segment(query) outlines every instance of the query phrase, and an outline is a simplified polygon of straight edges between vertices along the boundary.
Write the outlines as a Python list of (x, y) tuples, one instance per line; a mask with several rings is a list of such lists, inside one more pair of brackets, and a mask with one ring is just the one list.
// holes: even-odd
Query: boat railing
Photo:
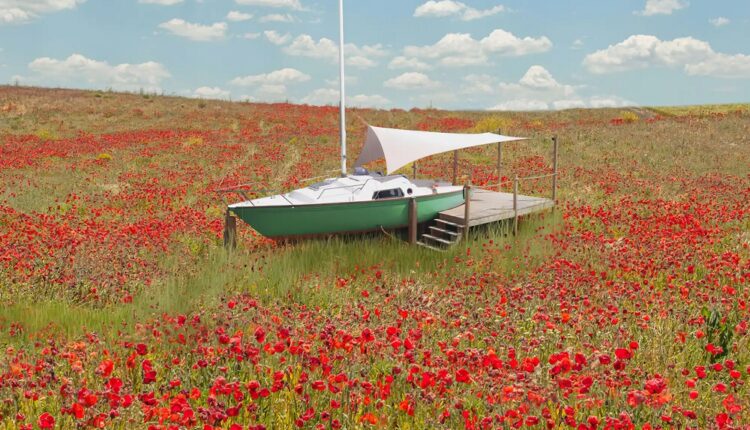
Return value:
[[(275, 189), (265, 188), (255, 188), (259, 186), (265, 187), (266, 184), (259, 182), (251, 182), (231, 186), (233, 187), (221, 188), (214, 190), (215, 193), (222, 195), (222, 200), (225, 200), (223, 195), (230, 194), (238, 194), (247, 201), (252, 201), (250, 194), (265, 194), (280, 195), (291, 204), (291, 202), (283, 196), (283, 191), (279, 188)], [(318, 176), (302, 179), (297, 181), (298, 184), (303, 183), (307, 183), (312, 181), (330, 177), (329, 173), (338, 172), (338, 170), (330, 170), (323, 174)]]
[(343, 189), (356, 188), (357, 188), (353, 193), (360, 191), (366, 186), (366, 184), (373, 180), (374, 179), (370, 178), (365, 181), (365, 182), (361, 184), (357, 184), (327, 188), (321, 191), (318, 196), (317, 199), (318, 200), (321, 198), (326, 191)]

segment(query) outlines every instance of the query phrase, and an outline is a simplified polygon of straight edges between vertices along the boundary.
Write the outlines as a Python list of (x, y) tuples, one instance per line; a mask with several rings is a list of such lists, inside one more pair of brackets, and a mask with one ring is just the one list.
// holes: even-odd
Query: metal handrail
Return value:
[(326, 191), (340, 189), (344, 189), (348, 188), (359, 187), (360, 188), (354, 192), (360, 191), (363, 189), (366, 184), (372, 180), (374, 180), (371, 178), (367, 179), (364, 183), (360, 184), (356, 184), (347, 186), (344, 186), (329, 188), (322, 190), (316, 199), (317, 200), (319, 200)]
[[(253, 182), (249, 183), (241, 184), (228, 188), (223, 188), (214, 190), (214, 192), (221, 193), (236, 193), (242, 191), (248, 192), (247, 187), (251, 187), (262, 184), (259, 182)], [(302, 179), (297, 182), (304, 183), (309, 181), (328, 177), (328, 174)], [(260, 192), (271, 191), (273, 190), (264, 189), (258, 190), (252, 192)], [(335, 172), (339, 170), (330, 170), (326, 172)]]
[(293, 202), (291, 202), (283, 193), (281, 194), (277, 194), (280, 196), (290, 204), (290, 206), (294, 207), (295, 206)]
[[(355, 192), (362, 190), (369, 182), (373, 180), (371, 177), (361, 184), (356, 184), (323, 189), (316, 198), (316, 200), (320, 200), (320, 199), (326, 191), (334, 190), (339, 189), (345, 189), (349, 188), (358, 187), (358, 188)], [(252, 201), (247, 195), (246, 192), (251, 192), (255, 193), (259, 191), (252, 191), (234, 188), (232, 189), (226, 189), (216, 190), (216, 192), (221, 193), (239, 193), (254, 207), (256, 206)], [(277, 195), (285, 200), (290, 206), (296, 206), (293, 202), (288, 199), (284, 193), (279, 193), (275, 195)], [(300, 183), (315, 179), (318, 179), (326, 176), (324, 175), (322, 176), (310, 178), (300, 181)], [(264, 190), (258, 190), (261, 191), (266, 191)]]

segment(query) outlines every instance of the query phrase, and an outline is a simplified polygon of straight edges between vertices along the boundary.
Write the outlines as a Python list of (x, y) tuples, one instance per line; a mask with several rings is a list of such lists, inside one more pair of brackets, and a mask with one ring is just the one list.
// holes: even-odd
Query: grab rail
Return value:
[[(282, 192), (270, 189), (249, 189), (262, 184), (259, 182), (251, 182), (242, 184), (231, 187), (215, 189), (213, 192), (221, 195), (224, 194), (238, 194), (254, 207), (255, 205), (248, 194), (256, 194), (263, 193), (279, 195), (291, 205), (295, 205), (285, 197)], [(328, 170), (326, 174), (298, 180), (298, 183), (304, 183), (320, 179), (330, 177), (329, 173), (336, 172), (339, 170)], [(221, 197), (222, 201), (227, 202), (225, 198)]]
[[(263, 184), (260, 182), (251, 182), (249, 183), (241, 184), (226, 188), (222, 188), (214, 190), (214, 192), (219, 193), (231, 193), (248, 192), (247, 188)], [(319, 179), (326, 178), (329, 176), (327, 173), (322, 175), (317, 176), (298, 180), (299, 183), (303, 183), (314, 180)], [(254, 192), (275, 192), (275, 190), (263, 189), (251, 191)], [(325, 171), (329, 173), (333, 172), (337, 172), (338, 170)]]
[(368, 179), (364, 182), (365, 183), (337, 187), (329, 188), (322, 190), (316, 199), (317, 200), (319, 200), (326, 191), (334, 190), (339, 189), (344, 189), (348, 188), (359, 187), (355, 192), (361, 191), (365, 186), (366, 184), (372, 180), (374, 180), (372, 178)]

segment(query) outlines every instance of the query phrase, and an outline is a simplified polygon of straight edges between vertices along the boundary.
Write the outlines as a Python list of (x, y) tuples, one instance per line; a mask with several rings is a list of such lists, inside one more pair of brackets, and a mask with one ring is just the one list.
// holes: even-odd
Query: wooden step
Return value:
[(455, 241), (452, 241), (444, 239), (428, 234), (425, 234), (421, 236), (423, 240), (426, 239), (439, 243), (447, 245), (452, 245), (456, 243)]
[(455, 238), (460, 235), (460, 233), (453, 231), (434, 226), (429, 226), (429, 229), (434, 232), (436, 232), (450, 236), (453, 238)]
[(436, 221), (436, 222), (444, 225), (453, 227), (457, 229), (463, 229), (464, 227), (463, 225), (452, 222), (441, 218), (438, 218), (434, 220)]

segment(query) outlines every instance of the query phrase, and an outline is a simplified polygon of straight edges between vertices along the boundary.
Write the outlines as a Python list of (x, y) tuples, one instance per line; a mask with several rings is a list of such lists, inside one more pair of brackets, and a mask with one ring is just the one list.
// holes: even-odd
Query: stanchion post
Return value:
[[(498, 182), (502, 182), (502, 174), (501, 176), (502, 168), (502, 142), (498, 142), (497, 145), (497, 166)], [(502, 130), (498, 129), (498, 134), (502, 136)], [(499, 190), (499, 185), (498, 187), (498, 192)]]
[(223, 238), (224, 238), (224, 246), (226, 250), (230, 251), (235, 249), (237, 245), (236, 233), (236, 229), (237, 223), (235, 217), (231, 215), (230, 211), (227, 209), (225, 216), (225, 222)]
[(552, 137), (553, 143), (553, 166), (552, 189), (552, 198), (553, 204), (556, 204), (557, 198), (557, 190), (558, 168), (558, 136), (556, 135)]
[(453, 179), (452, 183), (457, 185), (458, 169), (458, 150), (454, 150), (453, 157)]
[(409, 207), (408, 234), (409, 244), (416, 245), (417, 241), (418, 216), (417, 211), (417, 203), (416, 198), (413, 197), (409, 199)]
[(462, 234), (463, 239), (468, 239), (469, 229), (470, 229), (471, 201), (471, 190), (472, 188), (470, 184), (466, 184), (464, 188), (464, 198), (465, 202), (464, 207), (464, 213), (463, 236)]
[(519, 179), (517, 174), (514, 179), (513, 192), (513, 209), (514, 213), (513, 224), (513, 234), (517, 236), (518, 228), (518, 195)]

